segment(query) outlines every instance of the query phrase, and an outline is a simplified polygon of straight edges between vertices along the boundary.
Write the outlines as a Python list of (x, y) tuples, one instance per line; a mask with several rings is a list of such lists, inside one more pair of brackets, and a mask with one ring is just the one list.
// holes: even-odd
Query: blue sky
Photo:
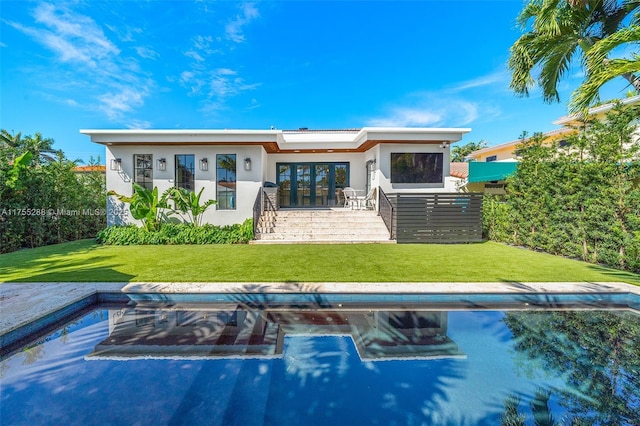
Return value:
[[(580, 69), (571, 69), (561, 86), (562, 104), (545, 104), (535, 90), (529, 98), (518, 98), (509, 91), (509, 75), (506, 65), (510, 47), (521, 34), (514, 21), (523, 4), (521, 0), (429, 1), (386, 2), (382, 1), (122, 1), (111, 2), (81, 0), (48, 2), (0, 1), (1, 102), (0, 125), (6, 130), (28, 134), (39, 132), (56, 140), (54, 147), (63, 150), (70, 159), (104, 156), (104, 149), (77, 131), (82, 128), (245, 128), (249, 129), (346, 128), (377, 126), (471, 127), (463, 142), (484, 140), (493, 145), (514, 140), (525, 130), (529, 132), (554, 130), (553, 120), (565, 115), (568, 96), (580, 82)], [(623, 97), (627, 87), (622, 80), (603, 89), (602, 98)]]

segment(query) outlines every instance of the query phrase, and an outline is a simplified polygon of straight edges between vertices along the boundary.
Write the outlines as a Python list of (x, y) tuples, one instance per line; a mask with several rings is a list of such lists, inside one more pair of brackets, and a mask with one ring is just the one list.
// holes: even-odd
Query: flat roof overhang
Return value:
[(167, 130), (83, 129), (79, 132), (90, 136), (92, 142), (108, 146), (142, 146), (146, 145), (163, 146), (207, 145), (244, 146), (261, 145), (267, 153), (347, 153), (364, 152), (380, 144), (429, 144), (454, 143), (460, 140), (463, 134), (470, 132), (470, 128), (392, 128), (366, 127), (358, 130), (344, 131), (320, 131), (306, 130), (294, 131), (272, 130), (207, 130), (201, 129)]

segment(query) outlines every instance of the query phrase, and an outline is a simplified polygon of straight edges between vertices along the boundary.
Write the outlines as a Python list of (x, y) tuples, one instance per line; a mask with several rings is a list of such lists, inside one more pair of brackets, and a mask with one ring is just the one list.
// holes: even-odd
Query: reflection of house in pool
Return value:
[(284, 336), (309, 335), (344, 335), (352, 338), (362, 360), (417, 359), (460, 358), (467, 357), (447, 335), (447, 311), (330, 310), (279, 309), (275, 310), (241, 309), (236, 305), (208, 304), (199, 306), (144, 309), (130, 307), (109, 311), (109, 337), (95, 347), (89, 358), (110, 358), (121, 359), (144, 358), (185, 358), (282, 357)]

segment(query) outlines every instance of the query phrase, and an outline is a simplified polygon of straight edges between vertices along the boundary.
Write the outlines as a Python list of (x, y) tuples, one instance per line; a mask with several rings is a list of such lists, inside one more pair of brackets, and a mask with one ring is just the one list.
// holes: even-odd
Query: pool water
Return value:
[(0, 425), (78, 424), (149, 425), (177, 424), (202, 425), (459, 425), (532, 424), (551, 417), (558, 424), (640, 425), (640, 314), (631, 309), (607, 309), (582, 306), (494, 310), (443, 309), (442, 305), (416, 304), (409, 306), (358, 305), (327, 307), (292, 306), (256, 307), (227, 303), (186, 303), (169, 305), (102, 306), (3, 359), (0, 368)]

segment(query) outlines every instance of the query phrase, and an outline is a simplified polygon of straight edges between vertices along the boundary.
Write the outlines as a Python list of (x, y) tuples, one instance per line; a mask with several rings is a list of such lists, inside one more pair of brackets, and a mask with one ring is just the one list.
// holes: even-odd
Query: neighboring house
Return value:
[[(512, 141), (484, 148), (473, 152), (466, 157), (471, 162), (493, 162), (518, 161), (519, 157), (517, 148), (523, 141), (523, 139), (518, 139)], [(576, 132), (574, 128), (563, 128), (543, 133), (546, 142), (551, 143), (565, 138)]]
[[(478, 150), (466, 156), (469, 162), (468, 176), (465, 181), (460, 182), (459, 187), (462, 192), (485, 192), (497, 194), (504, 193), (505, 183), (506, 178), (515, 171), (519, 160), (518, 149), (523, 140), (520, 139)], [(577, 132), (581, 124), (577, 115), (572, 115), (559, 118), (553, 124), (564, 126), (562, 128), (543, 133), (544, 142), (549, 144), (558, 143), (562, 146), (567, 138)], [(589, 109), (588, 114), (591, 118), (601, 120), (605, 118), (606, 114), (615, 107), (615, 103), (609, 103)], [(640, 103), (640, 95), (627, 98), (620, 101), (623, 105), (634, 105)], [(640, 135), (640, 123), (638, 127)]]
[[(319, 208), (340, 205), (342, 188), (351, 187), (366, 193), (373, 189), (378, 189), (389, 195), (434, 192), (455, 192), (456, 186), (450, 172), (450, 144), (459, 141), (469, 128), (389, 128), (367, 127), (361, 129), (329, 130), (80, 130), (95, 142), (106, 146), (107, 176), (107, 189), (126, 195), (131, 194), (133, 181), (148, 188), (158, 187), (160, 193), (173, 186), (198, 192), (203, 188), (202, 200), (215, 199), (219, 203), (205, 214), (205, 222), (221, 225), (240, 223), (252, 216), (255, 202), (264, 185), (277, 187), (279, 208)], [(109, 225), (134, 222), (114, 197), (109, 197), (107, 221)]]
[[(517, 161), (518, 157), (517, 146), (522, 143), (522, 139), (518, 139), (512, 141), (475, 151), (467, 156), (468, 161), (488, 162), (501, 161)], [(553, 124), (563, 126), (562, 128), (543, 133), (546, 142), (550, 143), (560, 141), (577, 132), (580, 125), (579, 117), (575, 115), (571, 115), (562, 117), (553, 122)], [(615, 107), (615, 103), (608, 103), (589, 109), (588, 114), (591, 118), (600, 119), (604, 119), (607, 113)], [(624, 105), (633, 105), (640, 104), (640, 95), (619, 100)]]
[(106, 173), (106, 166), (102, 165), (90, 165), (88, 166), (77, 166), (73, 168), (73, 172), (78, 175), (83, 175), (91, 173), (97, 172), (103, 175), (107, 174)]

